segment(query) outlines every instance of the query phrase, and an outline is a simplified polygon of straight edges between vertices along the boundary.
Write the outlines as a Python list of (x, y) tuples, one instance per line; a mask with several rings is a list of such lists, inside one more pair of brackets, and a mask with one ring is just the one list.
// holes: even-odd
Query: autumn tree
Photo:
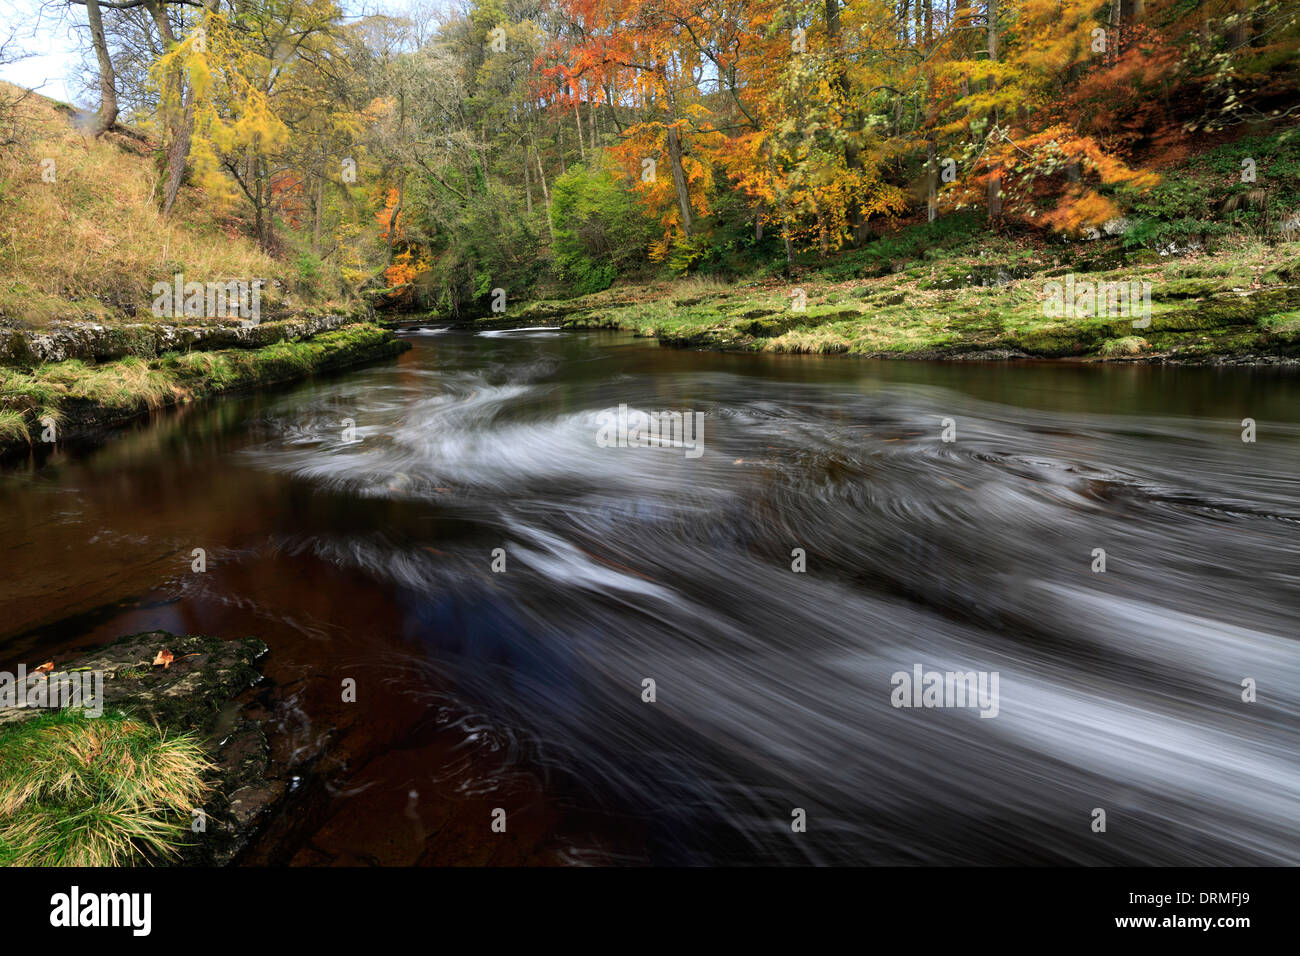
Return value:
[(197, 175), (217, 194), (242, 196), (252, 211), (256, 237), (264, 250), (274, 248), (274, 178), (290, 165), (297, 135), (322, 124), (322, 115), (347, 106), (322, 94), (344, 65), (337, 42), (338, 8), (329, 0), (258, 0), (222, 13), (208, 8), (197, 30), (159, 59), (155, 74), (164, 79), (182, 70), (194, 92), (192, 156)]

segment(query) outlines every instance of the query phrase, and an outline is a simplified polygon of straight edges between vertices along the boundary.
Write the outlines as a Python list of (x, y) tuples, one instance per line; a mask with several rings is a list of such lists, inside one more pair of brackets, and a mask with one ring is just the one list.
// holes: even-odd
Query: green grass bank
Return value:
[(52, 436), (56, 442), (125, 423), (159, 409), (225, 393), (277, 385), (395, 355), (410, 347), (391, 332), (371, 323), (360, 323), (298, 341), (283, 341), (260, 348), (165, 353), (154, 358), (129, 356), (102, 364), (75, 359), (32, 367), (0, 366), (0, 454), (18, 453)]

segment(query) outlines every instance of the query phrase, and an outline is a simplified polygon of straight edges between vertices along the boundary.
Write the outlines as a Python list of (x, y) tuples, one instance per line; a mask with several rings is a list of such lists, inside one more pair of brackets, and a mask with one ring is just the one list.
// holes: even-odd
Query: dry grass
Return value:
[(44, 366), (45, 380), (71, 398), (87, 400), (109, 408), (132, 408), (142, 403), (151, 409), (159, 408), (174, 396), (176, 387), (171, 377), (147, 361), (136, 357), (128, 357), (117, 361), (100, 365), (87, 365), (76, 359)]
[[(36, 327), (55, 318), (108, 318), (133, 308), (149, 310), (152, 284), (183, 270), (187, 280), (200, 282), (275, 276), (284, 269), (223, 220), (228, 212), (194, 189), (183, 190), (179, 205), (169, 222), (158, 211), (159, 174), (150, 151), (121, 137), (108, 136), (96, 142), (81, 135), (52, 101), (31, 95), (21, 105), (28, 143), (0, 150), (0, 314)], [(53, 170), (53, 183), (42, 178), (45, 170)]]
[(30, 434), (26, 421), (25, 415), (20, 411), (9, 409), (0, 409), (0, 444), (20, 441), (30, 443)]
[[(96, 365), (74, 359), (41, 366), (30, 372), (0, 367), (0, 414), (30, 413), (34, 422), (49, 417), (57, 423), (63, 417), (58, 405), (67, 400), (85, 400), (110, 409), (128, 409), (143, 406), (153, 409), (161, 407), (180, 394), (174, 378), (153, 364), (140, 358), (128, 357), (115, 362)], [(0, 437), (15, 426), (4, 424), (9, 419), (0, 419)]]
[(171, 856), (186, 837), (192, 809), (201, 806), (208, 788), (203, 778), (213, 767), (196, 740), (189, 735), (169, 736), (151, 724), (120, 716), (85, 717), (80, 711), (71, 710), (44, 716), (6, 731), (0, 738), (0, 864), (23, 866), (114, 866), (130, 864), (147, 857)]

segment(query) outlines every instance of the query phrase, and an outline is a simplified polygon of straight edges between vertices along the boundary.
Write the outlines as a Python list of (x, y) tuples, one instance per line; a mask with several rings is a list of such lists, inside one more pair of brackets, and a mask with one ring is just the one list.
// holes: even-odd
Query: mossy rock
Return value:
[(1099, 272), (1110, 271), (1127, 267), (1130, 263), (1127, 254), (1121, 249), (1112, 249), (1090, 256), (1080, 256), (1075, 260), (1073, 271), (1078, 272)]
[(1031, 277), (1038, 271), (1030, 265), (1001, 263), (1002, 264), (981, 264), (967, 267), (951, 268), (938, 277), (920, 283), (921, 288), (943, 290), (972, 287), (989, 288), (1001, 287), (1015, 281)]
[[(170, 729), (206, 731), (222, 706), (245, 689), (262, 680), (258, 663), (268, 650), (265, 644), (253, 637), (230, 641), (198, 635), (177, 635), (162, 631), (151, 631), (122, 637), (110, 644), (67, 661), (58, 661), (49, 679), (68, 669), (102, 671), (104, 675), (104, 707), (155, 720)], [(170, 651), (173, 659), (169, 666), (152, 664), (162, 650)], [(0, 713), (0, 719), (28, 716), (21, 710)]]
[(1154, 300), (1161, 301), (1208, 297), (1217, 295), (1231, 287), (1231, 280), (1204, 278), (1186, 278), (1153, 283), (1151, 295)]
[[(263, 721), (248, 717), (233, 704), (239, 695), (262, 680), (259, 663), (269, 648), (254, 637), (226, 641), (202, 635), (178, 635), (160, 630), (130, 635), (65, 661), (58, 661), (50, 676), (29, 679), (54, 680), (63, 672), (102, 671), (104, 713), (121, 713), (159, 724), (168, 733), (195, 732), (213, 761), (209, 779), (212, 788), (204, 805), (207, 823), (202, 836), (179, 845), (180, 857), (159, 862), (209, 866), (229, 864), (243, 850), (289, 789), (284, 771), (272, 776), (271, 753)], [(34, 708), (7, 708), (0, 711), (0, 723), (27, 720), (47, 711)], [(172, 655), (168, 666), (152, 663), (164, 649)]]
[(19, 331), (10, 329), (0, 329), (0, 364), (21, 367), (29, 367), (38, 363), (39, 359), (32, 351), (26, 335)]
[(798, 314), (773, 315), (769, 313), (763, 317), (754, 318), (748, 321), (737, 323), (735, 329), (745, 334), (759, 338), (772, 338), (783, 334), (796, 326), (799, 322)]

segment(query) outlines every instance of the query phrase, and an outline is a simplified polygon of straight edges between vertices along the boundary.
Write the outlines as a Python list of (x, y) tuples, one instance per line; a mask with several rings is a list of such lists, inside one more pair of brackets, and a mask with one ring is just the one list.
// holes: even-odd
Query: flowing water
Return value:
[[(275, 729), (276, 761), (300, 760), (290, 802), (246, 860), (300, 863), (1300, 863), (1300, 667), (1295, 631), (1300, 601), (1300, 379), (1294, 371), (985, 363), (918, 363), (679, 352), (619, 334), (521, 330), (485, 334), (424, 329), (398, 360), (271, 394), (209, 403), (0, 474), (0, 659), (8, 667), (150, 628), (266, 640), (269, 686), (254, 696)], [(698, 448), (601, 446), (596, 435), (619, 408), (703, 414)], [(917, 669), (996, 676), (996, 696), (975, 707), (899, 706), (895, 675)], [(190, 571), (196, 547), (207, 550), (207, 573)], [(507, 811), (506, 834), (490, 830), (493, 809)], [(357, 703), (341, 701), (343, 679), (356, 680)], [(1256, 420), (1257, 441), (1242, 441), (1242, 419)]]

